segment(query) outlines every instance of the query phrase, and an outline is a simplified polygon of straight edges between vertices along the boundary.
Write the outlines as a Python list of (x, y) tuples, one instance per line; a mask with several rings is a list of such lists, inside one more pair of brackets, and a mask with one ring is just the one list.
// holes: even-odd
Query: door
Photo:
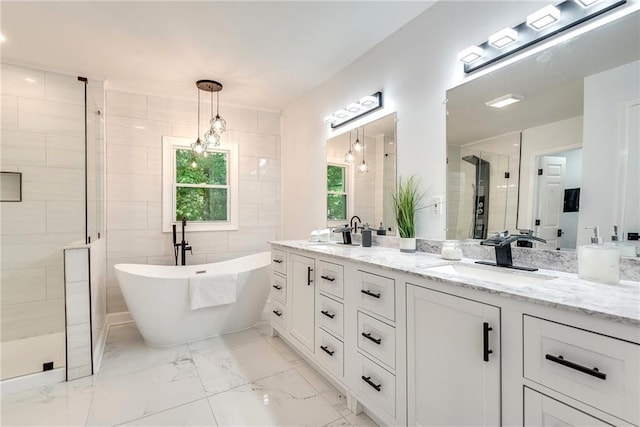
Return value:
[(292, 335), (304, 345), (312, 352), (314, 352), (315, 306), (315, 287), (314, 280), (315, 260), (311, 258), (295, 254), (292, 254), (290, 259), (291, 265), (291, 279), (288, 285), (291, 290), (291, 301), (288, 305), (290, 314), (289, 320), (290, 322), (289, 329)]
[(553, 249), (560, 249), (560, 240), (559, 233), (563, 209), (564, 199), (564, 178), (566, 166), (566, 158), (562, 157), (548, 156), (542, 156), (539, 160), (537, 187), (537, 198), (535, 230), (537, 231), (537, 236), (546, 240), (546, 244), (538, 243), (538, 247)]
[(407, 332), (408, 392), (408, 425), (429, 426), (499, 426), (501, 420), (500, 387), (500, 308), (412, 285), (407, 286)]

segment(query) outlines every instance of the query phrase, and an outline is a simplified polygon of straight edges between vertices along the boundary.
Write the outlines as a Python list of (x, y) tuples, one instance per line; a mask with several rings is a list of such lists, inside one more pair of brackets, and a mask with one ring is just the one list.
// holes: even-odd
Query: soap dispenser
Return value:
[(591, 245), (578, 246), (578, 276), (583, 279), (608, 284), (617, 284), (619, 281), (620, 270), (619, 266), (620, 258), (620, 253), (617, 247), (612, 245), (603, 245), (603, 241), (599, 231), (599, 227), (584, 227), (587, 229), (593, 229), (594, 234), (591, 238)]
[(365, 247), (371, 247), (372, 243), (372, 231), (368, 223), (365, 223), (364, 227), (362, 231), (362, 246)]
[(627, 242), (623, 242), (619, 232), (619, 228), (617, 225), (613, 225), (614, 233), (611, 237), (611, 244), (618, 248), (621, 256), (625, 256), (636, 257), (637, 255), (637, 249), (635, 245)]

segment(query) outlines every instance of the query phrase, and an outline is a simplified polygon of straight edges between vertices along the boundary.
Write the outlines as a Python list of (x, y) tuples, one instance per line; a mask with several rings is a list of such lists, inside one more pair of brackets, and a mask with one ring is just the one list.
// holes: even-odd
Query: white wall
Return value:
[[(457, 53), (472, 44), (484, 41), (493, 31), (522, 22), (526, 15), (540, 8), (540, 2), (439, 2), (310, 93), (283, 110), (283, 238), (306, 238), (310, 230), (324, 227), (325, 149), (325, 141), (333, 135), (322, 121), (325, 116), (363, 96), (382, 90), (385, 98), (385, 108), (343, 129), (344, 131), (397, 110), (398, 175), (405, 177), (413, 173), (420, 178), (428, 202), (432, 196), (444, 196), (446, 187), (446, 110), (445, 106), (446, 90), (460, 82), (463, 76), (462, 65), (456, 58)], [(435, 216), (424, 210), (418, 215), (417, 234), (422, 237), (445, 238), (445, 215)]]
[(22, 202), (0, 202), (1, 218), (1, 282), (2, 304), (1, 328), (2, 334), (2, 379), (42, 371), (42, 362), (53, 361), (55, 369), (65, 365), (65, 322), (63, 268), (63, 246), (78, 240), (84, 241), (84, 85), (77, 77), (2, 64), (2, 109), (1, 170), (22, 172)]
[[(578, 245), (589, 242), (590, 231), (583, 228), (587, 226), (599, 226), (604, 236), (610, 236), (613, 230), (613, 225), (618, 225), (619, 185), (611, 185), (617, 181), (617, 174), (620, 169), (622, 152), (620, 144), (624, 135), (623, 128), (623, 103), (640, 98), (640, 60), (586, 78), (584, 96), (584, 138), (583, 167), (578, 235)], [(639, 166), (633, 162), (628, 166), (637, 168)], [(627, 184), (637, 186), (637, 182)]]
[[(162, 201), (162, 136), (188, 137), (193, 139), (197, 136), (196, 91), (194, 86), (194, 100), (185, 100), (142, 95), (107, 90), (106, 121), (107, 161), (107, 309), (110, 314), (127, 310), (112, 268), (115, 263), (174, 264), (171, 233), (163, 233), (161, 229)], [(222, 106), (219, 113), (227, 120), (227, 131), (222, 138), (239, 145), (240, 214), (238, 231), (190, 232), (187, 224), (186, 238), (193, 248), (193, 255), (187, 255), (188, 265), (214, 262), (269, 249), (267, 242), (281, 238), (281, 212), (280, 117), (278, 113)], [(201, 132), (205, 133), (210, 107), (203, 102), (201, 109)], [(304, 139), (298, 139), (296, 143), (303, 144)], [(224, 100), (224, 91), (219, 98)]]

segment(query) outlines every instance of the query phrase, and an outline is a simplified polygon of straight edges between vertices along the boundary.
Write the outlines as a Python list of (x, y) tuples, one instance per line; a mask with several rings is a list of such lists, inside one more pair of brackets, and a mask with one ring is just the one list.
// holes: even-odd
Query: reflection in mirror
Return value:
[[(640, 207), (625, 202), (640, 197), (637, 181), (639, 158), (628, 159), (623, 153), (638, 153), (638, 138), (634, 137), (640, 101), (640, 14), (634, 12), (450, 90), (447, 94), (447, 239), (483, 238), (502, 230), (531, 230), (548, 242), (535, 247), (572, 250), (586, 242), (585, 226), (599, 225), (606, 237), (613, 225), (622, 225), (625, 238), (640, 227)], [(502, 108), (489, 106), (490, 101), (512, 93), (517, 102)]]
[(391, 196), (395, 189), (396, 181), (396, 117), (394, 113), (327, 140), (327, 221), (329, 226), (340, 226), (348, 223), (355, 214), (359, 217), (360, 227), (367, 222), (373, 230), (383, 228), (387, 235), (396, 235), (395, 218)]

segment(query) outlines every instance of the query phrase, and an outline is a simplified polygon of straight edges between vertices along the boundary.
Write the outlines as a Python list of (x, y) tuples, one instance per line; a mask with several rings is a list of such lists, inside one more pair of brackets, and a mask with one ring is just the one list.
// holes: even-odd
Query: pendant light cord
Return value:
[(200, 90), (198, 87), (198, 100), (197, 111), (198, 115), (197, 120), (197, 127), (198, 135), (197, 140), (200, 140), (199, 136), (200, 136), (200, 95)]

